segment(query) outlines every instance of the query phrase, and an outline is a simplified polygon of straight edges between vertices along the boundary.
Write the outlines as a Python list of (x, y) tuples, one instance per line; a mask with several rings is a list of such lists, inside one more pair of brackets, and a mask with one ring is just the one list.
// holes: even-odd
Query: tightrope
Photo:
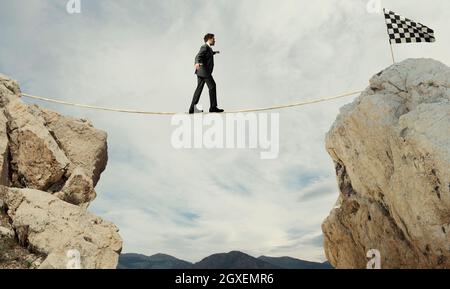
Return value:
[[(107, 107), (97, 106), (82, 104), (75, 103), (59, 100), (43, 97), (28, 94), (24, 93), (21, 93), (22, 96), (32, 99), (53, 103), (64, 105), (96, 110), (106, 111), (113, 112), (134, 114), (153, 115), (167, 115), (171, 116), (179, 114), (186, 114), (188, 113), (166, 112), (159, 112), (145, 111), (126, 109), (122, 109)], [(364, 91), (355, 91), (331, 97), (323, 98), (312, 100), (288, 104), (284, 105), (274, 106), (262, 108), (246, 109), (230, 111), (224, 113), (231, 114), (242, 113), (267, 111), (278, 110), (309, 105), (314, 104), (335, 100), (351, 96), (362, 93)]]

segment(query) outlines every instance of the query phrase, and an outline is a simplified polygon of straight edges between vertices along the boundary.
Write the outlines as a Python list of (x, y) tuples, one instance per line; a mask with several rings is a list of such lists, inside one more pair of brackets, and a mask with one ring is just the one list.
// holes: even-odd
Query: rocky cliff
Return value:
[(116, 268), (122, 244), (117, 227), (87, 212), (87, 207), (96, 197), (95, 187), (107, 163), (107, 134), (94, 128), (88, 121), (70, 118), (41, 108), (23, 103), (20, 97), (20, 91), (18, 83), (0, 74), (0, 243), (0, 268), (66, 268), (69, 261), (73, 265), (79, 253), (82, 268)]
[(327, 136), (326, 143), (327, 149), (334, 162), (340, 191), (338, 202), (323, 225), (326, 255), (335, 268), (365, 268), (368, 261), (366, 254), (370, 249), (380, 250), (382, 268), (450, 268), (450, 68), (439, 62), (427, 59), (410, 59), (392, 66), (374, 76), (370, 81), (370, 85), (355, 102), (342, 108), (340, 114)]

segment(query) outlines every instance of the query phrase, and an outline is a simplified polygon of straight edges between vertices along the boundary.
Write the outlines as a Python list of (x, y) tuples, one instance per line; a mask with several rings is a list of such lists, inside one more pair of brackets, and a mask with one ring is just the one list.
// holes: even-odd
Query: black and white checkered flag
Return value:
[(434, 31), (426, 26), (419, 23), (414, 22), (391, 11), (384, 8), (384, 12), (391, 45), (392, 44), (426, 42), (435, 42)]

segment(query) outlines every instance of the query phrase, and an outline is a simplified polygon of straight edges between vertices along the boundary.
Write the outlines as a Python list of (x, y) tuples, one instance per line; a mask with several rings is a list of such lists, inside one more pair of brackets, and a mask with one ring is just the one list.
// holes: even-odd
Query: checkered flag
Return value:
[(389, 36), (391, 44), (426, 42), (435, 42), (434, 31), (426, 26), (419, 23), (414, 22), (391, 11), (384, 9), (384, 12)]

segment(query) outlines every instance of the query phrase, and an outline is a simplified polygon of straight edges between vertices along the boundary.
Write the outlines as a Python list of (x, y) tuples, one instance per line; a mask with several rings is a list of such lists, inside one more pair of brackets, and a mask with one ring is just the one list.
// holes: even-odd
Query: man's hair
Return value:
[(204, 40), (205, 43), (210, 39), (214, 38), (216, 36), (213, 34), (209, 33), (205, 35)]

